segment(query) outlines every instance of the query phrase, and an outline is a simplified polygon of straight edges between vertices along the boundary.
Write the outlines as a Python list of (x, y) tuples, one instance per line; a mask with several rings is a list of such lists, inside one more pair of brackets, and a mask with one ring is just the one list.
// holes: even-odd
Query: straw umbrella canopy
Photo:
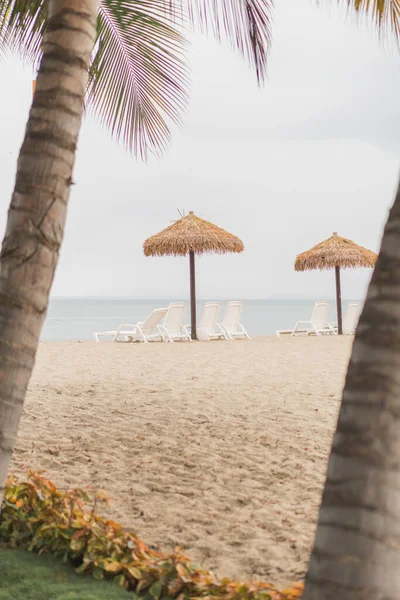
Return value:
[(352, 241), (345, 238), (341, 237), (335, 232), (333, 236), (315, 246), (309, 250), (297, 256), (294, 265), (296, 271), (317, 270), (335, 269), (337, 313), (338, 327), (338, 333), (342, 335), (342, 317), (341, 292), (340, 269), (363, 267), (369, 268), (374, 267), (378, 256), (376, 253), (356, 244)]
[(144, 243), (143, 247), (145, 256), (189, 256), (190, 272), (191, 331), (192, 339), (197, 339), (196, 330), (196, 298), (195, 275), (195, 255), (201, 255), (207, 253), (225, 254), (230, 253), (241, 253), (244, 249), (243, 242), (237, 237), (217, 226), (196, 216), (193, 212), (189, 213), (159, 233), (149, 238)]

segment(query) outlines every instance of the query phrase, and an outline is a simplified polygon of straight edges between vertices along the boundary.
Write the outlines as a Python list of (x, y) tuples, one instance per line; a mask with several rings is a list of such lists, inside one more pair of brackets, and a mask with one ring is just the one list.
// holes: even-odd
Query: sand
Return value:
[(122, 344), (82, 342), (41, 343), (20, 429), (11, 471), (16, 474), (39, 468), (61, 488), (90, 486), (105, 490), (111, 499), (109, 513), (155, 548), (167, 549), (180, 544), (194, 561), (222, 576), (269, 581), (282, 585), (303, 577), (312, 543), (331, 442), (352, 342), (352, 338), (270, 338), (249, 341), (167, 344)]

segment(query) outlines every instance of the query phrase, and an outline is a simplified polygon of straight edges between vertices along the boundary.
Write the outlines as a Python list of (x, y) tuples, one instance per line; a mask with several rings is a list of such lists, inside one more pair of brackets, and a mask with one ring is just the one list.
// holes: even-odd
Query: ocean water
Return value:
[[(115, 330), (121, 323), (134, 323), (144, 320), (151, 311), (156, 308), (166, 307), (172, 301), (180, 301), (176, 298), (168, 299), (129, 299), (107, 298), (56, 298), (51, 300), (41, 337), (42, 341), (85, 340), (94, 340), (93, 331)], [(266, 300), (244, 300), (244, 306), (241, 321), (251, 336), (274, 335), (277, 329), (291, 328), (297, 320), (310, 319), (315, 300), (291, 300), (268, 299)], [(334, 301), (330, 299), (330, 320), (336, 321), (335, 305)], [(184, 300), (187, 305), (186, 322), (190, 324), (189, 302)], [(198, 317), (200, 316), (203, 304), (208, 300), (198, 301)], [(222, 317), (228, 301), (221, 301), (221, 317)], [(344, 300), (343, 305), (348, 302)]]

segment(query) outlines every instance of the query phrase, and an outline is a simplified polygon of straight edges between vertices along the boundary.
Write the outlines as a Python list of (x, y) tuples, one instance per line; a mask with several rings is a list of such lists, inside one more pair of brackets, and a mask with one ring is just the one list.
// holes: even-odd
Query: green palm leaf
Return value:
[[(188, 23), (212, 34), (219, 40), (226, 41), (246, 58), (255, 70), (259, 81), (264, 78), (271, 39), (271, 17), (274, 0), (102, 0), (98, 23), (98, 36), (93, 58), (88, 91), (88, 103), (118, 140), (122, 140), (126, 147), (144, 157), (148, 150), (157, 151), (163, 150), (170, 140), (169, 125), (171, 121), (179, 122), (187, 101), (188, 77), (185, 56), (186, 41), (182, 33)], [(6, 49), (17, 50), (27, 59), (34, 61), (40, 59), (40, 48), (47, 17), (48, 0), (0, 0), (0, 53)], [(361, 16), (368, 15), (376, 22), (382, 32), (392, 32), (400, 39), (400, 0), (335, 0), (345, 4)]]
[[(135, 154), (145, 157), (148, 148), (159, 152), (165, 148), (169, 140), (168, 120), (178, 122), (187, 102), (188, 74), (185, 56), (186, 40), (169, 19), (164, 0), (103, 0), (98, 18), (98, 36), (91, 69), (88, 93), (88, 102), (117, 139), (121, 139), (126, 147), (134, 150)], [(177, 12), (171, 5), (171, 11)]]
[(17, 50), (20, 55), (31, 62), (37, 62), (40, 56), (41, 44), (47, 18), (47, 8), (48, 4), (47, 0), (0, 0), (0, 45), (12, 51)]
[(250, 63), (255, 70), (259, 81), (263, 80), (266, 73), (267, 59), (271, 41), (272, 9), (273, 11), (274, 0), (180, 0), (182, 8), (187, 9), (192, 26), (199, 26), (202, 31), (212, 32), (219, 41), (227, 41), (233, 48), (238, 50)]
[(186, 42), (180, 31), (187, 25), (186, 15), (193, 26), (199, 25), (202, 30), (212, 31), (219, 40), (228, 40), (252, 63), (260, 81), (264, 75), (270, 40), (270, 13), (272, 6), (272, 0), (148, 0), (103, 0), (99, 16), (99, 39), (93, 62), (89, 91), (89, 102), (117, 139), (123, 139), (125, 146), (145, 157), (147, 148), (163, 151), (169, 140), (168, 120), (179, 122), (187, 100), (188, 78), (184, 53)]
[[(118, 140), (122, 140), (127, 148), (144, 157), (148, 149), (159, 152), (170, 142), (169, 121), (179, 122), (187, 102), (188, 74), (185, 57), (186, 40), (181, 32), (187, 23), (186, 14), (191, 24), (200, 26), (202, 30), (211, 31), (219, 40), (227, 40), (251, 61), (260, 81), (265, 73), (266, 62), (270, 39), (270, 12), (273, 0), (165, 0), (102, 0), (98, 22), (98, 37), (93, 57), (88, 90), (88, 103)], [(31, 60), (37, 60), (40, 55), (40, 47), (47, 16), (48, 0), (0, 0), (0, 12), (3, 28), (0, 37), (7, 46)]]
[[(199, 25), (201, 29), (213, 32), (218, 39), (227, 40), (251, 61), (260, 81), (265, 71), (270, 38), (270, 14), (272, 0), (176, 0), (103, 0), (98, 18), (98, 37), (93, 58), (88, 91), (88, 103), (118, 140), (122, 140), (127, 148), (142, 156), (146, 156), (147, 150), (159, 151), (165, 148), (170, 138), (169, 121), (179, 122), (187, 102), (188, 76), (185, 57), (186, 40), (181, 32), (185, 27), (187, 15), (191, 24)], [(17, 49), (27, 58), (34, 60), (40, 56), (40, 46), (47, 15), (48, 0), (0, 0), (0, 12), (3, 24), (4, 39), (11, 49)]]

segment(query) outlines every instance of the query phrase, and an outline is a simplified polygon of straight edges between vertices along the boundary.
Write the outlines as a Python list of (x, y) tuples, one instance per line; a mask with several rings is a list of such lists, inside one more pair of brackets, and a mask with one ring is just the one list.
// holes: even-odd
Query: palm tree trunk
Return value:
[(384, 232), (381, 250), (368, 292), (367, 298), (357, 331), (349, 366), (337, 428), (333, 442), (314, 546), (310, 561), (303, 600), (398, 600), (400, 596), (400, 185)]
[(100, 0), (50, 0), (48, 24), (43, 46), (43, 57), (39, 71), (36, 89), (24, 139), (19, 156), (15, 186), (9, 210), (6, 232), (0, 256), (0, 507), (8, 467), (17, 433), (27, 387), (32, 373), (41, 329), (47, 309), (49, 296), (63, 236), (77, 142), (83, 111), (83, 98), (87, 83), (90, 58), (95, 39), (97, 13)]

